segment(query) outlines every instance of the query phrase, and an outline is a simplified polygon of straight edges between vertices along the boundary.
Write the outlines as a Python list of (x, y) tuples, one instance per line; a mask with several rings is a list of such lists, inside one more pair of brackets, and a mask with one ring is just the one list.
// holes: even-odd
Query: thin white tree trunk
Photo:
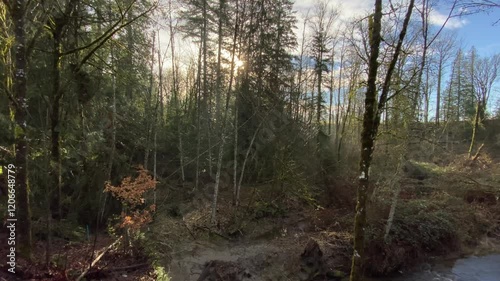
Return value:
[(401, 190), (401, 186), (399, 183), (399, 175), (402, 164), (403, 159), (400, 159), (395, 174), (394, 174), (390, 183), (390, 189), (393, 189), (393, 196), (390, 210), (386, 225), (384, 237), (384, 241), (387, 242), (389, 237), (390, 230), (391, 230), (396, 210), (398, 202), (399, 195)]
[(218, 195), (220, 183), (220, 177), (221, 171), (224, 146), (225, 146), (226, 137), (222, 131), (222, 137), (221, 144), (219, 150), (217, 162), (217, 171), (215, 181), (214, 191), (212, 204), (211, 221), (212, 223), (216, 223), (217, 205)]
[(196, 167), (195, 184), (192, 191), (193, 192), (198, 188), (199, 182), (200, 161), (201, 139), (201, 115), (200, 117), (201, 112), (200, 108), (201, 104), (201, 78), (202, 48), (202, 44), (200, 41), (200, 45), (198, 57), (197, 83), (196, 106), (196, 116), (197, 120), (196, 129), (196, 136), (197, 140), (196, 151)]
[(237, 193), (238, 187), (237, 175), (238, 160), (237, 162), (238, 148), (238, 109), (236, 101), (235, 103), (235, 107), (234, 128), (234, 158), (233, 169), (234, 167), (233, 174), (233, 204), (236, 205), (237, 200), (236, 200), (238, 192)]
[[(225, 145), (226, 139), (225, 130), (227, 126), (228, 115), (230, 96), (232, 89), (233, 81), (234, 77), (235, 61), (235, 56), (237, 40), (238, 30), (237, 28), (238, 24), (237, 24), (234, 32), (232, 50), (231, 54), (230, 75), (228, 88), (226, 96), (224, 116), (222, 122), (221, 134), (222, 134), (221, 140), (221, 144), (219, 150), (217, 162), (217, 169), (214, 190), (213, 200), (212, 204), (211, 221), (213, 224), (216, 222), (217, 206), (217, 202), (220, 183), (220, 177), (223, 157), (223, 153)], [(236, 24), (239, 20), (238, 1), (236, 1)]]
[(180, 159), (181, 177), (182, 181), (185, 182), (185, 176), (184, 159), (183, 146), (182, 137), (182, 133), (180, 129), (180, 123), (178, 127), (179, 143), (179, 150), (180, 156), (179, 154)]
[[(111, 183), (111, 177), (113, 166), (114, 158), (116, 147), (116, 89), (116, 80), (114, 72), (112, 75), (112, 105), (111, 128), (111, 149), (108, 162), (107, 179)], [(107, 191), (104, 195), (104, 199), (102, 203), (102, 207), (100, 217), (98, 220), (100, 222), (104, 215), (105, 210), (108, 197)], [(114, 48), (111, 48), (112, 66), (114, 67)]]
[(173, 90), (175, 102), (175, 116), (178, 138), (178, 144), (180, 165), (182, 182), (185, 182), (185, 177), (183, 149), (182, 137), (180, 117), (180, 112), (179, 108), (180, 108), (178, 85), (177, 73), (177, 69), (175, 53), (175, 31), (173, 27), (172, 11), (171, 4), (172, 1), (169, 1), (169, 11), (170, 9), (169, 20), (170, 37), (171, 55), (172, 73), (173, 81)]
[(241, 186), (244, 175), (246, 164), (249, 157), (250, 152), (257, 135), (263, 123), (263, 120), (259, 125), (254, 134), (252, 137), (252, 138), (246, 153), (245, 156), (242, 166), (242, 168), (238, 184), (236, 191), (236, 206), (239, 206), (239, 203)]
[(154, 32), (153, 34), (152, 47), (151, 54), (152, 60), (150, 72), (150, 81), (148, 97), (146, 103), (145, 109), (146, 127), (147, 132), (146, 135), (145, 153), (144, 158), (144, 169), (147, 169), (148, 167), (150, 148), (151, 134), (152, 126), (151, 117), (150, 119), (151, 100), (153, 92), (153, 76), (154, 56), (155, 34)]
[(329, 137), (331, 137), (332, 131), (331, 132), (332, 120), (333, 98), (334, 84), (334, 57), (335, 51), (334, 53), (335, 48), (332, 48), (331, 61), (331, 67), (330, 80), (329, 99), (329, 109), (328, 128), (328, 133)]

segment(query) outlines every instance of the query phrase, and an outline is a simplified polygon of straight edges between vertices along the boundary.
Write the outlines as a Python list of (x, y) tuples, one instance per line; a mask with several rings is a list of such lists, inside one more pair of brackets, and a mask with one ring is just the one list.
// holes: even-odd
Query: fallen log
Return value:
[(478, 149), (472, 160), (473, 162), (476, 161), (479, 156), (481, 151), (484, 146), (484, 143), (482, 143), (480, 147)]
[(146, 262), (144, 263), (120, 267), (116, 267), (112, 268), (95, 270), (87, 272), (86, 276), (99, 273), (106, 274), (123, 271), (133, 271), (138, 269), (143, 268), (150, 266), (150, 264)]
[(103, 250), (91, 263), (75, 280), (75, 281), (79, 281), (87, 275), (90, 270), (108, 251), (121, 241), (122, 237), (119, 237), (117, 240)]

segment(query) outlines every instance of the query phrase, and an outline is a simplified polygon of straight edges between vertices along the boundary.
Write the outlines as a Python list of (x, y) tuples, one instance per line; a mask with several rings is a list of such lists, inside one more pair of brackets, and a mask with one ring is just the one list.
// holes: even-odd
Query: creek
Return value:
[(436, 265), (425, 264), (420, 267), (420, 270), (410, 273), (403, 273), (396, 277), (389, 278), (373, 279), (373, 281), (500, 281), (500, 254), (490, 254), (492, 255), (478, 256), (473, 256), (452, 261), (447, 261), (434, 264)]

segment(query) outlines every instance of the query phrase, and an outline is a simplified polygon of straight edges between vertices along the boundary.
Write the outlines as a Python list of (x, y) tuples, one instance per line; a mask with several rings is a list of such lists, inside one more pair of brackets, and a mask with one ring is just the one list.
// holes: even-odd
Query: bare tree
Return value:
[(441, 33), (448, 22), (452, 17), (456, 16), (455, 11), (458, 4), (458, 0), (453, 1), (448, 14), (445, 20), (438, 30), (434, 34), (430, 34), (430, 17), (433, 10), (433, 4), (431, 0), (423, 0), (420, 8), (415, 7), (419, 12), (421, 17), (422, 25), (422, 37), (423, 41), (422, 46), (422, 54), (417, 81), (418, 90), (415, 91), (414, 102), (414, 106), (413, 110), (417, 112), (419, 100), (420, 88), (422, 85), (422, 79), (425, 69), (427, 65), (427, 57), (429, 49)]
[(334, 38), (332, 32), (333, 26), (339, 14), (336, 10), (329, 7), (328, 2), (324, 1), (320, 1), (314, 8), (314, 13), (312, 17), (311, 24), (313, 35), (311, 49), (311, 51), (315, 61), (315, 68), (317, 92), (316, 101), (316, 123), (320, 132), (321, 130), (321, 121), (323, 98), (322, 88), (323, 84), (323, 74), (328, 71), (327, 62), (330, 59), (326, 56), (331, 52), (330, 47)]
[(496, 54), (496, 55), (489, 57), (478, 58), (474, 55), (473, 66), (470, 68), (473, 86), (475, 95), (476, 105), (473, 129), (470, 146), (468, 151), (469, 157), (471, 157), (475, 142), (477, 129), (485, 117), (487, 105), (493, 85), (497, 81), (500, 64), (500, 54)]
[(365, 96), (363, 123), (363, 128), (361, 136), (361, 150), (360, 173), (357, 194), (357, 201), (354, 230), (354, 250), (350, 277), (350, 281), (358, 281), (362, 280), (362, 272), (364, 256), (364, 247), (366, 220), (366, 204), (368, 192), (370, 174), (370, 167), (373, 154), (375, 141), (378, 131), (381, 116), (388, 98), (391, 79), (400, 54), (411, 16), (415, 0), (410, 0), (408, 7), (393, 55), (390, 61), (384, 80), (380, 96), (377, 101), (377, 76), (379, 65), (378, 61), (381, 41), (382, 13), (382, 0), (375, 0), (375, 13), (369, 17), (369, 22), (370, 38), (369, 36), (370, 50), (367, 88)]
[(445, 66), (446, 62), (450, 59), (453, 54), (453, 50), (455, 46), (456, 42), (454, 40), (454, 36), (450, 33), (448, 33), (438, 39), (435, 44), (433, 49), (437, 56), (437, 78), (436, 101), (436, 107), (435, 120), (438, 125), (440, 121), (441, 111), (442, 83), (443, 73)]
[[(234, 78), (235, 66), (236, 49), (238, 40), (239, 30), (238, 26), (239, 22), (239, 4), (237, 0), (236, 5), (236, 16), (235, 14), (236, 21), (234, 29), (232, 47), (231, 51), (230, 74), (229, 83), (226, 95), (224, 112), (222, 121), (221, 134), (221, 138), (217, 161), (217, 168), (215, 180), (213, 199), (212, 203), (211, 218), (211, 222), (214, 223), (216, 222), (217, 204), (219, 187), (220, 183), (220, 179), (223, 157), (223, 153), (226, 142), (226, 132), (225, 132), (229, 118), (228, 117), (229, 106), (230, 98), (230, 94), (233, 90), (233, 82)], [(237, 195), (239, 195), (239, 188), (236, 192)], [(223, 9), (223, 4), (221, 4), (220, 8)]]
[[(460, 6), (463, 12), (463, 14), (471, 14), (483, 12), (489, 13), (492, 8), (500, 8), (500, 1), (486, 0), (465, 0), (461, 2)], [(500, 19), (493, 23), (496, 24), (500, 21)]]

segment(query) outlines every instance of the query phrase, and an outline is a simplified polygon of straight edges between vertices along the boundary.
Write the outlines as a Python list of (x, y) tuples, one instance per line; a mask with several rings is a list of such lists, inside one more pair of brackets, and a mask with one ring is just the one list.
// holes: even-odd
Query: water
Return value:
[(452, 269), (452, 273), (457, 276), (459, 281), (500, 281), (500, 254), (496, 255), (492, 255), (479, 257), (470, 257), (466, 259), (462, 259), (457, 261)]
[[(173, 260), (169, 267), (169, 274), (173, 281), (196, 281), (201, 273), (206, 262), (213, 260), (228, 262), (248, 271), (252, 276), (243, 280), (251, 281), (276, 280), (299, 280), (295, 278), (283, 278), (288, 274), (286, 269), (292, 268), (293, 264), (290, 254), (281, 246), (265, 243), (254, 244), (221, 242), (216, 244), (198, 241), (183, 246), (172, 256)], [(500, 281), (500, 253), (481, 256), (476, 256), (455, 260), (440, 261), (433, 264), (423, 264), (414, 272), (402, 272), (398, 277), (370, 279), (370, 281)], [(297, 252), (291, 255), (296, 258), (301, 253)]]
[(376, 279), (380, 281), (500, 281), (500, 254), (495, 254), (478, 257), (474, 256), (457, 260), (453, 263), (449, 264), (438, 264), (434, 266), (427, 265), (420, 271), (402, 275), (398, 277), (387, 279)]

